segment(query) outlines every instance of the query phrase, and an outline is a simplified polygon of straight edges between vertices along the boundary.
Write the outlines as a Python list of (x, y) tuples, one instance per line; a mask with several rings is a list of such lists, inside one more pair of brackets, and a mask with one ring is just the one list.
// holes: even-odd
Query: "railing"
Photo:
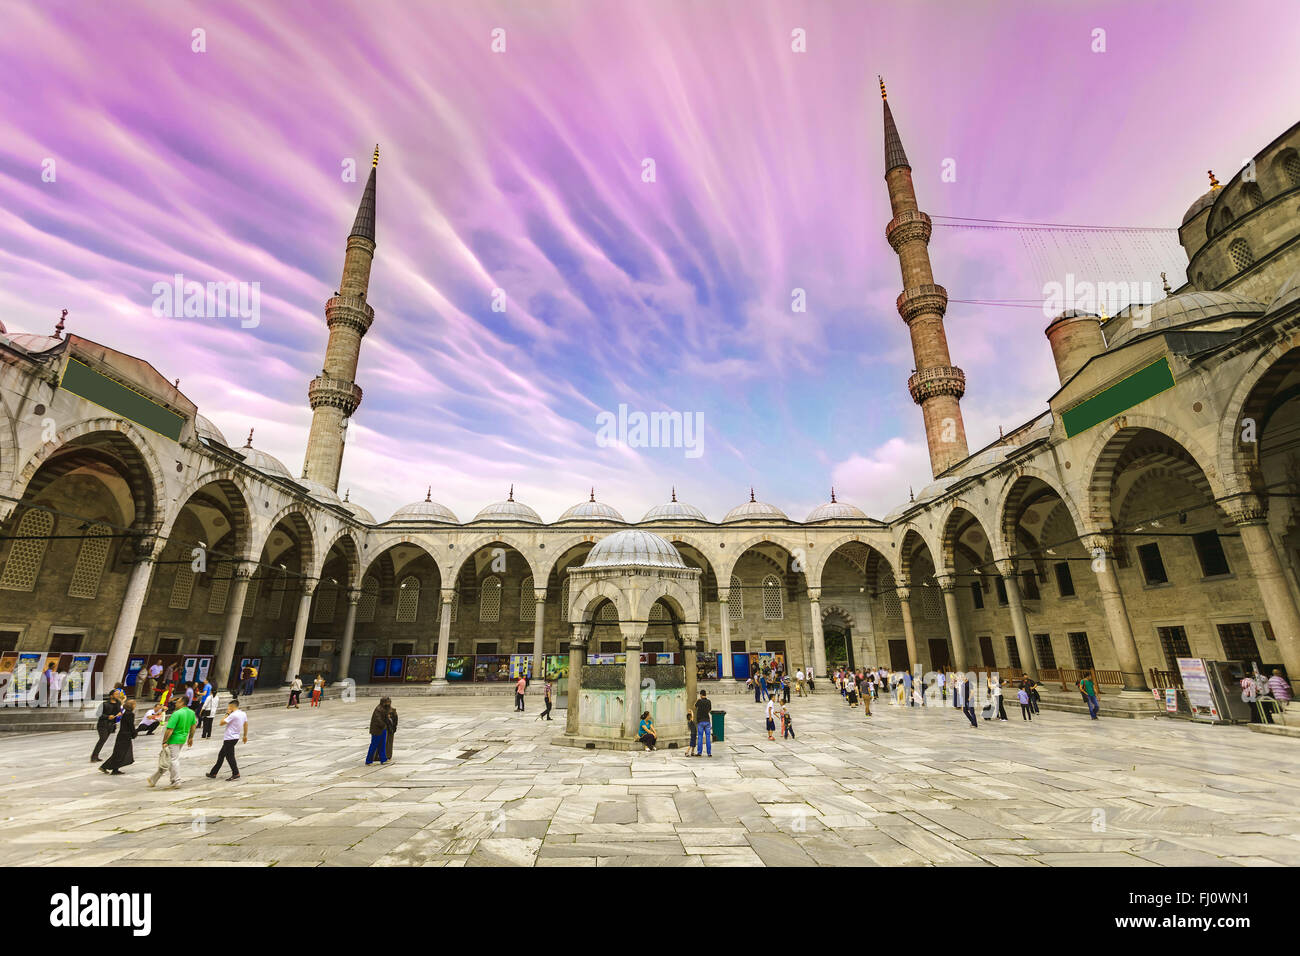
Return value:
[(1180, 672), (1150, 668), (1149, 673), (1152, 688), (1161, 690), (1172, 689), (1183, 689), (1183, 684)]

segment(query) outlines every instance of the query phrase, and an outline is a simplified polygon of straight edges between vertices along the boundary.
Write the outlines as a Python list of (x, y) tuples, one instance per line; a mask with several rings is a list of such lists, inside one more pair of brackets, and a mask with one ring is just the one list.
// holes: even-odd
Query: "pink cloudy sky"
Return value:
[[(339, 175), (349, 157), (364, 171), (374, 142), (381, 143), (376, 261), (369, 297), (378, 314), (359, 363), (365, 400), (354, 420), (340, 486), (382, 518), (428, 486), (464, 520), (508, 488), (550, 520), (590, 488), (633, 520), (676, 488), (715, 519), (755, 490), (797, 519), (836, 490), (878, 516), (930, 479), (918, 412), (904, 389), (913, 361), (894, 303), (901, 281), (888, 243), (877, 72), (885, 74), (924, 210), (936, 215), (1174, 228), (1214, 167), (1223, 178), (1295, 120), (1298, 19), (1293, 0), (1221, 2), (701, 2), (169, 3), (9, 3), (0, 45), (0, 317), (10, 330), (47, 331), (66, 307), (71, 331), (149, 359), (238, 445), (252, 426), (259, 445), (299, 472), (309, 419), (305, 385), (320, 368), (326, 334), (321, 307), (335, 288), (361, 185)], [(947, 320), (953, 355), (970, 383), (963, 405), (972, 450), (1041, 412), (1055, 384), (1040, 311), (953, 304)], [(935, 228), (935, 278), (961, 299), (1031, 299), (1042, 292), (1014, 234)], [(618, 407), (704, 413), (703, 454), (598, 447), (595, 415)], [(189, 280), (260, 282), (262, 321), (155, 318), (151, 286), (180, 272)], [(790, 313), (793, 288), (807, 290), (807, 314)], [(642, 159), (655, 159), (657, 182), (641, 182)], [(791, 51), (793, 29), (806, 30), (807, 53)], [(506, 52), (490, 51), (492, 29), (505, 29)], [(1106, 30), (1106, 53), (1091, 52), (1093, 29)], [(206, 30), (206, 53), (191, 51), (193, 29)], [(506, 313), (491, 311), (494, 287), (507, 293)], [(940, 181), (944, 159), (956, 160), (956, 182)], [(56, 181), (42, 182), (44, 160), (55, 160)]]

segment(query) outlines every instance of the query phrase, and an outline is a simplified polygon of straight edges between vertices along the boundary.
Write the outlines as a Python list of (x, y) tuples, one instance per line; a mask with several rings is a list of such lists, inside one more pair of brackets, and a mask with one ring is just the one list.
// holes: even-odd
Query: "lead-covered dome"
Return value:
[(832, 487), (830, 502), (820, 505), (813, 509), (805, 520), (806, 523), (813, 523), (822, 521), (847, 519), (854, 520), (869, 520), (865, 512), (853, 505), (838, 501), (834, 489)]
[(267, 475), (293, 481), (293, 477), (286, 467), (276, 458), (252, 446), (253, 431), (251, 428), (246, 443), (239, 451), (243, 458), (245, 464)]
[(389, 520), (406, 523), (413, 522), (430, 522), (454, 524), (459, 524), (459, 520), (449, 508), (431, 500), (431, 486), (426, 492), (426, 498), (422, 501), (414, 502), (404, 506), (395, 511)]
[(628, 523), (615, 508), (595, 500), (593, 487), (588, 501), (578, 503), (565, 511), (559, 518), (557, 523), (588, 521), (608, 521), (623, 524)]
[(630, 529), (617, 532), (599, 541), (589, 553), (582, 568), (622, 567), (683, 569), (687, 567), (681, 555), (670, 541), (646, 530)]
[[(1251, 321), (1266, 311), (1263, 304), (1235, 293), (1220, 291), (1191, 291), (1162, 299), (1149, 306), (1131, 307), (1116, 317), (1116, 321), (1121, 323), (1117, 329), (1107, 329), (1108, 349), (1117, 347), (1139, 336), (1156, 330), (1212, 324), (1219, 325), (1222, 321), (1237, 317), (1246, 317)], [(1228, 323), (1220, 328), (1230, 328), (1244, 323)]]
[(475, 517), (475, 521), (485, 520), (508, 521), (542, 524), (542, 518), (530, 507), (514, 500), (512, 484), (507, 500), (491, 504), (482, 509)]
[(730, 510), (723, 518), (723, 523), (751, 520), (790, 520), (780, 509), (773, 505), (756, 501), (752, 487), (749, 501)]
[(1300, 270), (1296, 270), (1282, 286), (1267, 307), (1265, 314), (1270, 315), (1277, 314), (1300, 300)]
[(1214, 204), (1220, 191), (1220, 187), (1215, 186), (1201, 196), (1191, 204), (1184, 216), (1181, 224), (1185, 225), (1193, 219), (1198, 213)]
[(314, 500), (331, 505), (343, 506), (342, 500), (334, 490), (320, 482), (304, 477), (297, 482), (307, 489), (308, 493)]
[(658, 521), (681, 521), (685, 520), (700, 521), (707, 521), (705, 515), (696, 507), (677, 501), (674, 487), (671, 493), (671, 499), (669, 503), (654, 506), (646, 512), (645, 516), (641, 519), (642, 523)]
[(198, 438), (206, 442), (214, 442), (228, 448), (229, 442), (216, 426), (205, 416), (197, 414), (194, 421), (195, 433)]

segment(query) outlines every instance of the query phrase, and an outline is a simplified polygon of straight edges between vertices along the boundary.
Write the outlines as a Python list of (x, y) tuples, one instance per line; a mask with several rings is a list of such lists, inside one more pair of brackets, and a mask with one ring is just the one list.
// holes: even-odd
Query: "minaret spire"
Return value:
[(934, 283), (928, 251), (932, 226), (930, 217), (918, 209), (910, 167), (891, 111), (882, 77), (880, 84), (883, 106), (885, 175), (893, 218), (886, 228), (886, 237), (899, 258), (904, 288), (897, 301), (898, 312), (909, 328), (916, 368), (908, 381), (909, 392), (922, 410), (933, 474), (937, 477), (969, 455), (959, 403), (965, 388), (964, 373), (950, 361), (943, 320), (947, 302), (947, 290)]
[(371, 168), (347, 243), (342, 277), (336, 295), (326, 302), (325, 313), (329, 334), (322, 371), (309, 385), (309, 397), (313, 415), (302, 473), (337, 491), (348, 421), (361, 402), (361, 390), (355, 383), (361, 340), (373, 322), (374, 312), (366, 300), (375, 247), (376, 197), (378, 149), (376, 145)]

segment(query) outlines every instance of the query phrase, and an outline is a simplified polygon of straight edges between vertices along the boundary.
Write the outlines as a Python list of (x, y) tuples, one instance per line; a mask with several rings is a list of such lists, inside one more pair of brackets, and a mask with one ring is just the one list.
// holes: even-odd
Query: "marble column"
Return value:
[(347, 593), (348, 608), (346, 617), (341, 646), (340, 657), (339, 674), (334, 686), (346, 686), (346, 682), (350, 675), (350, 664), (354, 639), (354, 634), (358, 607), (362, 592), (358, 589), (350, 589)]
[(957, 581), (955, 573), (937, 575), (938, 584), (942, 592), (948, 624), (952, 649), (952, 668), (959, 673), (966, 673), (966, 648), (963, 630), (958, 611), (958, 604), (956, 596)]
[(455, 593), (454, 589), (448, 588), (441, 589), (439, 615), (439, 634), (435, 678), (432, 683), (438, 685), (445, 685), (450, 642), (451, 612)]
[(686, 706), (688, 713), (693, 706), (693, 702), (698, 695), (697, 682), (697, 658), (700, 628), (698, 624), (683, 624), (678, 627), (683, 653), (683, 662), (685, 669), (685, 686)]
[(585, 647), (591, 633), (592, 625), (584, 623), (570, 624), (571, 632), (569, 647), (569, 666), (566, 723), (566, 735), (577, 735), (579, 727), (579, 713), (581, 689), (581, 673), (586, 661)]
[(1093, 534), (1082, 541), (1093, 557), (1091, 565), (1100, 591), (1108, 633), (1118, 661), (1123, 680), (1123, 691), (1150, 695), (1116, 570), (1114, 537), (1110, 534)]
[(808, 588), (813, 639), (813, 661), (811, 662), (817, 677), (825, 677), (827, 669), (826, 653), (820, 606), (820, 587), (812, 587)]
[(996, 561), (997, 570), (1003, 579), (1007, 595), (1017, 649), (1023, 671), (1036, 681), (1039, 677), (1035, 653), (1033, 648), (1014, 562), (1009, 560)]
[(1285, 579), (1282, 564), (1268, 527), (1265, 500), (1253, 495), (1240, 495), (1223, 501), (1224, 509), (1233, 523), (1239, 529), (1243, 546), (1260, 594), (1265, 613), (1273, 631), (1282, 663), (1285, 667), (1294, 691), (1300, 690), (1300, 614)]
[[(546, 596), (546, 588), (535, 588), (533, 598), (535, 604), (534, 621), (534, 643), (532, 671), (534, 679), (544, 680), (546, 676), (545, 669), (545, 657), (543, 644), (544, 636), (544, 619)], [(525, 594), (521, 599), (528, 599)]]
[(102, 678), (104, 686), (101, 696), (106, 696), (116, 682), (125, 681), (125, 672), (142, 610), (148, 596), (155, 560), (156, 539), (151, 536), (137, 542), (135, 562), (129, 575), (126, 590), (111, 640)]
[(910, 587), (898, 587), (897, 592), (900, 602), (900, 607), (909, 662), (908, 667), (909, 671), (914, 671), (920, 664), (910, 605)]
[(624, 639), (626, 655), (625, 674), (625, 714), (623, 728), (623, 736), (632, 740), (636, 739), (642, 709), (641, 700), (641, 673), (639, 657), (647, 627), (645, 623), (631, 622), (620, 622), (620, 630)]
[(313, 594), (318, 580), (306, 578), (302, 580), (303, 592), (299, 601), (298, 613), (296, 618), (290, 656), (284, 682), (286, 687), (300, 671), (307, 627), (309, 623)]
[(227, 593), (227, 600), (222, 634), (214, 664), (215, 675), (211, 680), (215, 689), (224, 690), (228, 684), (233, 666), (233, 659), (249, 584), (255, 565), (250, 562), (236, 562), (231, 565), (231, 583)]
[(729, 600), (729, 588), (718, 587), (718, 603), (722, 646), (721, 650), (722, 668), (720, 679), (729, 679), (733, 677), (733, 671), (731, 651)]

